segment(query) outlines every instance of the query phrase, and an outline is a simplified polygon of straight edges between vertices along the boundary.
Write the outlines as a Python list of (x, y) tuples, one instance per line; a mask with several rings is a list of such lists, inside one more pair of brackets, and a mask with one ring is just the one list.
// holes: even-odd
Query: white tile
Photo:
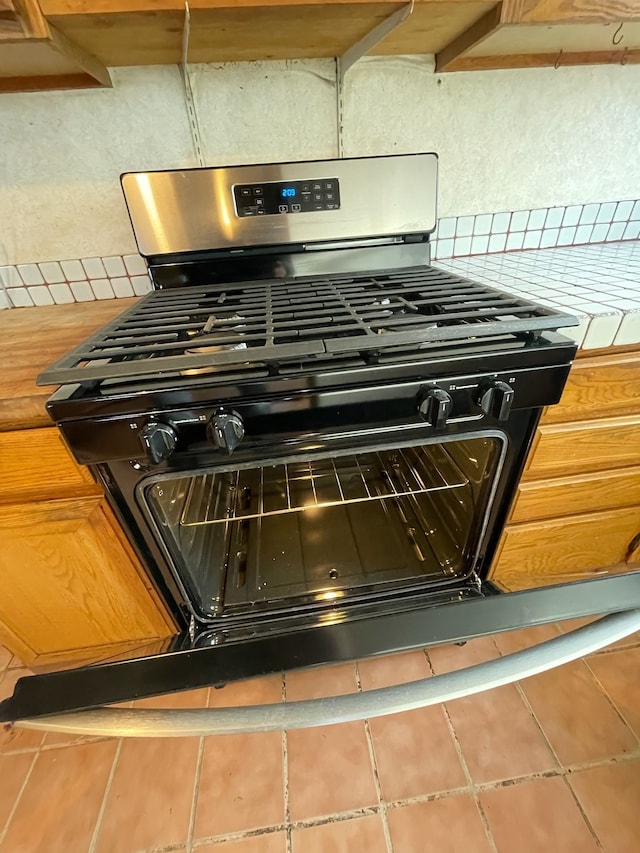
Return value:
[(565, 211), (565, 207), (555, 207), (549, 209), (544, 225), (545, 229), (553, 229), (558, 228), (561, 226)]
[(509, 228), (511, 217), (511, 212), (502, 212), (494, 214), (491, 227), (492, 234), (497, 234), (506, 233)]
[(47, 286), (43, 285), (29, 287), (29, 293), (35, 305), (37, 306), (50, 305), (55, 303)]
[(581, 346), (589, 329), (591, 318), (581, 314), (573, 308), (569, 308), (568, 313), (575, 315), (580, 321), (578, 325), (573, 327), (563, 327), (561, 333), (576, 342), (578, 346)]
[(614, 222), (625, 222), (629, 220), (634, 207), (634, 200), (625, 200), (618, 203), (613, 219)]
[(492, 222), (493, 218), (492, 214), (483, 214), (475, 217), (474, 229), (473, 234), (476, 235), (490, 235), (492, 228)]
[(538, 230), (526, 230), (523, 245), (523, 249), (535, 249), (539, 248), (541, 240), (542, 235), (542, 231)]
[(118, 256), (110, 256), (102, 258), (102, 261), (107, 274), (111, 278), (122, 277), (127, 275), (122, 257)]
[(622, 317), (621, 313), (613, 315), (609, 315), (592, 317), (588, 330), (583, 342), (583, 349), (595, 349), (604, 348), (612, 345), (617, 332), (621, 323)]
[(133, 296), (134, 294), (130, 279), (127, 277), (119, 277), (111, 279), (111, 284), (116, 297), (120, 297), (120, 298)]
[(456, 218), (449, 217), (438, 220), (437, 231), (437, 239), (446, 239), (455, 237), (456, 223)]
[(49, 286), (50, 291), (56, 304), (62, 304), (71, 303), (75, 301), (69, 286), (67, 283), (54, 283)]
[(506, 246), (507, 251), (513, 250), (517, 250), (521, 249), (523, 244), (524, 238), (524, 232), (511, 232), (508, 236)]
[(95, 296), (88, 281), (78, 281), (76, 282), (71, 282), (70, 285), (71, 290), (77, 302), (93, 301), (95, 300)]
[(540, 248), (546, 248), (555, 247), (558, 241), (560, 230), (559, 228), (545, 228), (542, 232), (540, 244)]
[(44, 262), (37, 264), (45, 280), (48, 284), (63, 282), (65, 281), (65, 276), (60, 265), (57, 261), (53, 261), (49, 262)]
[(582, 214), (582, 205), (573, 205), (566, 208), (562, 223), (563, 227), (577, 226), (578, 223)]
[(558, 245), (572, 245), (575, 239), (576, 227), (564, 227), (560, 229), (558, 241)]
[(580, 225), (576, 230), (575, 239), (575, 243), (579, 244), (584, 243), (589, 243), (593, 229), (593, 224), (586, 224), (584, 225)]
[(512, 214), (509, 230), (512, 232), (524, 231), (526, 229), (530, 211), (517, 211)]
[(633, 221), (640, 221), (640, 200), (637, 200), (634, 205), (630, 219)]
[(66, 280), (70, 282), (75, 281), (80, 281), (86, 279), (86, 274), (82, 265), (79, 260), (66, 260), (61, 262), (61, 266)]
[(545, 224), (546, 218), (549, 210), (545, 208), (541, 209), (532, 210), (528, 221), (527, 230), (542, 230)]
[(14, 307), (26, 307), (33, 306), (33, 301), (26, 287), (22, 287), (20, 288), (9, 288), (6, 292), (11, 302)]
[(622, 239), (627, 240), (634, 240), (640, 238), (640, 221), (630, 221), (627, 225), (624, 232)]
[(488, 248), (488, 252), (492, 253), (501, 252), (505, 250), (507, 237), (506, 233), (493, 233), (489, 239)]
[(34, 264), (20, 264), (17, 268), (22, 280), (25, 285), (37, 285), (44, 284), (44, 279), (37, 264), (33, 263)]
[(127, 271), (131, 276), (138, 275), (142, 275), (147, 273), (147, 268), (143, 258), (139, 255), (128, 255), (123, 258)]
[(640, 310), (627, 312), (622, 320), (614, 341), (614, 345), (628, 345), (640, 342)]
[(483, 235), (477, 235), (472, 238), (471, 247), (471, 254), (483, 254), (487, 252), (489, 242), (489, 238), (487, 234)]
[(471, 250), (471, 236), (466, 236), (464, 237), (456, 237), (454, 245), (454, 256), (468, 255)]
[(610, 223), (612, 220), (616, 210), (617, 204), (616, 202), (610, 202), (606, 203), (601, 203), (596, 219), (596, 223)]
[(626, 228), (626, 222), (615, 222), (611, 224), (605, 240), (608, 242), (621, 240), (623, 236), (624, 232)]
[(454, 245), (454, 239), (438, 239), (437, 256), (439, 258), (449, 258), (453, 257)]
[(0, 310), (11, 308), (11, 303), (7, 294), (3, 287), (0, 287)]
[(101, 279), (105, 277), (106, 273), (104, 266), (101, 259), (97, 257), (89, 258), (82, 259), (82, 265), (86, 273), (86, 276), (90, 279)]
[(22, 287), (23, 282), (15, 266), (0, 266), (0, 286), (7, 287)]
[(134, 293), (139, 296), (144, 295), (151, 292), (151, 283), (148, 275), (133, 276), (131, 280), (132, 282)]
[(592, 243), (597, 243), (605, 241), (608, 232), (610, 227), (608, 223), (606, 224), (602, 223), (600, 224), (596, 224), (594, 227), (590, 238)]
[(115, 297), (109, 281), (103, 278), (104, 279), (95, 279), (90, 282), (93, 291), (95, 295), (96, 299), (110, 299)]
[(599, 204), (586, 204), (583, 208), (579, 221), (579, 225), (594, 225), (600, 206)]

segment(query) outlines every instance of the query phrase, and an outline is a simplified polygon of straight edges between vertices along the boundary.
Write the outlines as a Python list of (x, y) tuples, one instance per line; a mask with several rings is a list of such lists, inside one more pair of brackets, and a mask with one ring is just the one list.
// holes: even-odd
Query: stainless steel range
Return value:
[(16, 720), (243, 678), (258, 674), (443, 642), (573, 615), (617, 609), (629, 590), (615, 579), (525, 593), (499, 594), (485, 578), (542, 409), (559, 401), (576, 346), (555, 331), (577, 320), (430, 266), (429, 237), (436, 224), (436, 155), (417, 155), (129, 174), (121, 180), (138, 247), (147, 260), (154, 291), (42, 374), (41, 384), (63, 384), (47, 405), (77, 460), (92, 467), (154, 582), (184, 629), (161, 654), (23, 679), (1, 708), (0, 719)]

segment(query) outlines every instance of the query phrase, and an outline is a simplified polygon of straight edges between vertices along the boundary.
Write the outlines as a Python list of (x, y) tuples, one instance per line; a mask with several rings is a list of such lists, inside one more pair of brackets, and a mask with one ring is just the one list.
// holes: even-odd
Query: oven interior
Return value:
[(180, 579), (188, 587), (202, 616), (215, 617), (227, 614), (270, 611), (295, 605), (328, 602), (403, 587), (428, 585), (469, 576), (503, 456), (503, 436), (483, 436), (402, 447), (284, 460), (259, 466), (221, 467), (185, 474), (172, 474), (146, 481), (140, 493)]

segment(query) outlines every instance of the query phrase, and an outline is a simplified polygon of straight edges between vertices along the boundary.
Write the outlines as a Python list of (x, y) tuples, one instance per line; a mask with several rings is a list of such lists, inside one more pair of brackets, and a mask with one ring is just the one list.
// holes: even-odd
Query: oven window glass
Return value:
[(218, 469), (187, 475), (164, 476), (148, 483), (143, 496), (176, 571), (202, 614), (212, 616), (249, 610), (253, 613), (410, 587), (421, 587), (469, 575), (500, 467), (504, 441), (497, 437), (480, 437), (425, 445), (356, 453), (235, 470)]

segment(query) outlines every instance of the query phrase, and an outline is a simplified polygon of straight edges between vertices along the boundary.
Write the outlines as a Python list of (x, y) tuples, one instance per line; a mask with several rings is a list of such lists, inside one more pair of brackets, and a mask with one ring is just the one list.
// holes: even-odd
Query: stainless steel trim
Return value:
[[(425, 153), (407, 155), (151, 172), (125, 173), (121, 181), (139, 251), (145, 257), (193, 251), (369, 238), (433, 231), (436, 223), (437, 154)], [(326, 177), (337, 178), (340, 183), (341, 208), (337, 210), (238, 218), (233, 193), (234, 184), (321, 179)]]
[(607, 616), (600, 620), (554, 639), (516, 653), (471, 667), (413, 682), (359, 693), (304, 701), (243, 707), (177, 709), (131, 709), (107, 707), (17, 722), (17, 726), (30, 729), (98, 736), (141, 737), (174, 737), (290, 730), (371, 718), (451, 701), (523, 679), (580, 658), (640, 630), (640, 609)]

